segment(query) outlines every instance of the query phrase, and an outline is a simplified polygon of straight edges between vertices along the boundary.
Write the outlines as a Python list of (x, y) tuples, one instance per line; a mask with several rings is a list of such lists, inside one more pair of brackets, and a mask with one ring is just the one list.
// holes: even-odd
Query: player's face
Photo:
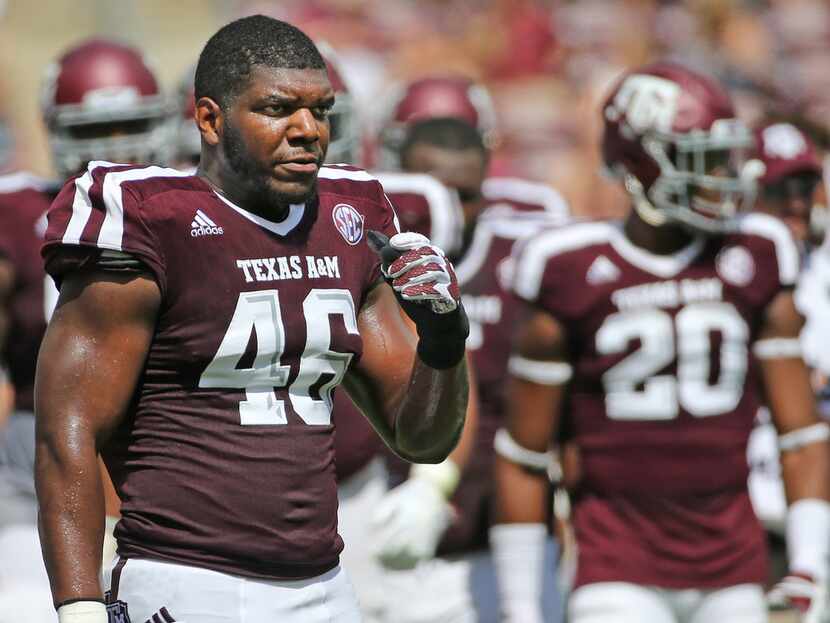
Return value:
[(784, 177), (780, 180), (763, 188), (758, 203), (758, 210), (771, 214), (780, 218), (787, 224), (796, 240), (806, 242), (810, 232), (810, 214), (814, 203), (816, 191), (820, 178), (813, 173), (802, 173)]
[(328, 112), (334, 102), (334, 95), (326, 70), (269, 68), (257, 66), (252, 71), (248, 86), (237, 97), (227, 111), (221, 134), (221, 144), (227, 163), (234, 172), (252, 200), (279, 204), (300, 203), (308, 199), (315, 191), (318, 171), (324, 160), (329, 141)]
[(411, 146), (402, 163), (404, 171), (430, 174), (440, 180), (444, 185), (457, 191), (463, 207), (465, 220), (468, 225), (475, 220), (485, 205), (482, 193), (482, 186), (486, 173), (487, 163), (484, 154), (475, 148), (461, 150), (444, 148), (424, 143), (417, 143)]

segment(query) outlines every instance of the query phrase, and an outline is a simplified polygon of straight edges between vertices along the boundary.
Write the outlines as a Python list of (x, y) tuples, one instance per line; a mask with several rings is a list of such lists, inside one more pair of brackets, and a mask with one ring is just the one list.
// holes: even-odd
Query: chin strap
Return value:
[(655, 227), (659, 227), (666, 224), (668, 220), (667, 216), (657, 209), (652, 204), (647, 198), (641, 182), (637, 178), (627, 172), (624, 176), (624, 182), (625, 188), (632, 198), (634, 207), (640, 217), (647, 223)]

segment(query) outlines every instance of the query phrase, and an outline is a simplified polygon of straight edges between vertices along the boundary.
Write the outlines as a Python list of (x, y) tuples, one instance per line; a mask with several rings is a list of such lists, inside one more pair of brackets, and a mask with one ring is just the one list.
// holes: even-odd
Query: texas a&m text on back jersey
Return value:
[(378, 182), (365, 172), (348, 167), (322, 167), (315, 200), (292, 206), (285, 220), (274, 223), (240, 208), (212, 190), (203, 178), (170, 169), (92, 162), (85, 174), (66, 184), (50, 211), (44, 253), (47, 269), (59, 283), (63, 274), (100, 256), (111, 262), (139, 261), (156, 279), (163, 298), (156, 329), (131, 407), (102, 453), (124, 505), (116, 532), (120, 555), (156, 558), (252, 577), (289, 579), (314, 577), (336, 566), (342, 543), (336, 532), (336, 496), (330, 414), (333, 390), (363, 349), (355, 318), (369, 290), (380, 280), (379, 260), (363, 237), (372, 228), (393, 236), (398, 230), (396, 217)]
[(760, 400), (755, 384), (752, 347), (768, 304), (782, 289), (792, 287), (798, 272), (798, 252), (784, 226), (770, 217), (749, 214), (740, 219), (737, 232), (717, 237), (698, 237), (674, 255), (657, 256), (629, 243), (620, 226), (610, 223), (580, 224), (541, 234), (525, 244), (518, 255), (514, 286), (518, 296), (554, 316), (565, 328), (573, 373), (566, 412), (582, 460), (582, 481), (575, 501), (573, 520), (579, 545), (578, 585), (616, 580), (671, 588), (714, 587), (766, 581), (764, 533), (754, 515), (747, 492), (746, 444)]

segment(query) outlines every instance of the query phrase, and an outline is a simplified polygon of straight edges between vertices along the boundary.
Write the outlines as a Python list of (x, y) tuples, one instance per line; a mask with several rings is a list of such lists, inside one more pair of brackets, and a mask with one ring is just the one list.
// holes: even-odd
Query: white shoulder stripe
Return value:
[(739, 232), (756, 235), (769, 239), (774, 243), (779, 272), (779, 279), (782, 285), (795, 285), (799, 272), (799, 251), (788, 229), (784, 223), (773, 217), (762, 213), (751, 213), (742, 217), (739, 221)]
[(106, 213), (97, 241), (99, 247), (118, 250), (122, 250), (124, 211), (122, 186), (124, 182), (140, 180), (156, 177), (188, 177), (191, 173), (155, 166), (130, 170), (107, 173), (104, 178), (103, 187), (103, 195)]
[(85, 175), (76, 179), (75, 184), (75, 191), (72, 208), (72, 215), (62, 238), (63, 244), (78, 244), (81, 236), (91, 214), (92, 210), (91, 202), (89, 198), (89, 191), (93, 182), (92, 173), (88, 171)]
[[(121, 185), (124, 181), (128, 181), (156, 177), (187, 177), (190, 173), (155, 166), (116, 172), (105, 173), (103, 185), (103, 197), (106, 210), (103, 223), (97, 241), (99, 247), (122, 251), (123, 225), (123, 201)], [(103, 167), (130, 166), (104, 161), (91, 161), (87, 167), (87, 172), (75, 181), (75, 192), (72, 209), (72, 215), (62, 238), (64, 244), (78, 244), (92, 212), (92, 203), (89, 197), (89, 192), (94, 182), (93, 174), (96, 169)]]
[(28, 172), (22, 171), (12, 173), (0, 176), (0, 193), (12, 193), (27, 189), (32, 189), (38, 191), (43, 191), (52, 187), (57, 184)]
[(324, 166), (319, 169), (318, 177), (324, 179), (346, 179), (356, 181), (377, 181), (376, 178), (365, 171), (361, 170), (355, 170), (341, 169), (336, 167)]
[(585, 223), (548, 231), (528, 240), (520, 256), (514, 280), (514, 289), (517, 294), (528, 300), (534, 300), (538, 297), (542, 279), (547, 261), (553, 256), (592, 245), (608, 242), (617, 230), (609, 223)]
[(457, 195), (432, 176), (423, 174), (395, 173), (384, 172), (376, 174), (377, 178), (387, 193), (413, 193), (421, 195), (426, 199), (430, 214), (431, 228), (429, 235), (432, 243), (448, 253), (453, 253), (460, 244), (460, 236), (463, 226), (463, 216), (461, 206), (457, 199)]
[(562, 195), (554, 188), (545, 184), (524, 180), (519, 178), (503, 177), (492, 177), (485, 180), (482, 187), (482, 191), (485, 197), (495, 199), (510, 199), (520, 202), (537, 204), (544, 207), (545, 211), (560, 216), (566, 216), (570, 214), (569, 205)]

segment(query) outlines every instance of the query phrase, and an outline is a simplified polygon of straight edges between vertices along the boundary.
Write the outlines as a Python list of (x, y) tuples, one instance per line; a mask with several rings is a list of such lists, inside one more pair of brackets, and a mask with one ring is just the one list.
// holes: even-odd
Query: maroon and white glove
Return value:
[(828, 604), (828, 593), (826, 584), (816, 580), (808, 574), (800, 573), (791, 573), (774, 586), (768, 594), (768, 601), (771, 609), (783, 609), (799, 611), (802, 623), (830, 623), (830, 604)]
[(400, 233), (388, 238), (381, 233), (370, 230), (367, 235), (368, 243), (383, 259), (381, 270), (393, 289), (402, 308), (415, 324), (419, 336), (418, 355), (423, 362), (436, 369), (443, 369), (455, 366), (464, 356), (465, 342), (469, 332), (469, 323), (461, 301), (460, 291), (454, 269), (442, 250), (432, 244), (425, 236), (413, 232)]
[(392, 287), (401, 298), (407, 301), (427, 302), (435, 314), (445, 314), (453, 311), (458, 307), (460, 300), (460, 292), (454, 270), (441, 249), (431, 244), (428, 238), (420, 234), (409, 232), (396, 234), (388, 240), (388, 246), (400, 255), (388, 265), (381, 267), (385, 277), (390, 280)]

